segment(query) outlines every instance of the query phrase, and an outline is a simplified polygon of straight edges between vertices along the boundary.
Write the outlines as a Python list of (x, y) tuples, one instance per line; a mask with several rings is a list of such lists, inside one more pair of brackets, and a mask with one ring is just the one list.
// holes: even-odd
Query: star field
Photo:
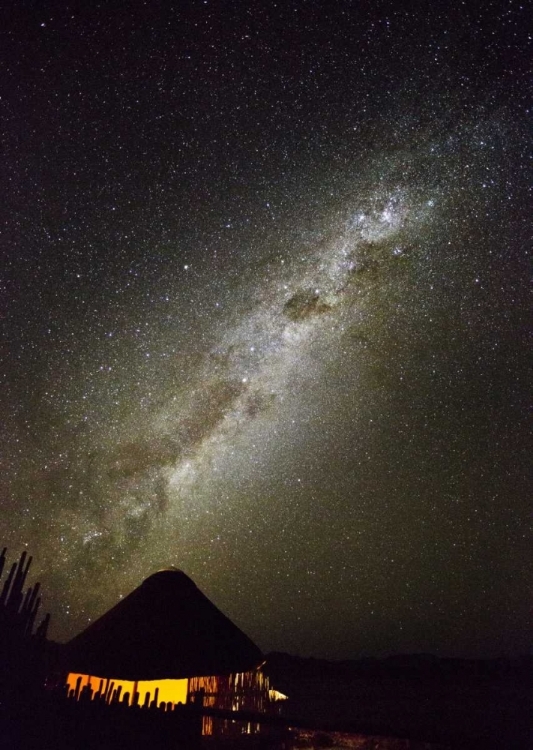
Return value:
[(531, 38), (526, 7), (513, 2), (417, 4), (335, 2), (136, 2), (113, 4), (46, 3), (14, 9), (2, 33), (2, 197), (0, 204), (2, 351), (0, 402), (2, 449), (0, 539), (14, 553), (29, 548), (58, 640), (71, 637), (156, 569), (174, 564), (183, 571), (262, 648), (331, 657), (418, 651), (477, 657), (530, 650), (531, 510), (527, 276), (531, 246)]

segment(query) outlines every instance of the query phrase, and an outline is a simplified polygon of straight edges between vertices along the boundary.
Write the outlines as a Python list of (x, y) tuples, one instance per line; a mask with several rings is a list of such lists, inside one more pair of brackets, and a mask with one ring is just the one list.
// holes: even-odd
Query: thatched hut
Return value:
[[(235, 711), (267, 712), (280, 694), (270, 690), (268, 679), (259, 669), (264, 660), (259, 648), (204, 595), (187, 575), (177, 569), (162, 570), (149, 577), (136, 589), (66, 645), (67, 682), (70, 690), (79, 692), (84, 687), (107, 696), (110, 702), (120, 696), (131, 704), (150, 705), (187, 703), (201, 701), (205, 706)], [(213, 721), (206, 715), (203, 728), (205, 734), (213, 733)], [(251, 732), (259, 728), (249, 723), (242, 731)]]

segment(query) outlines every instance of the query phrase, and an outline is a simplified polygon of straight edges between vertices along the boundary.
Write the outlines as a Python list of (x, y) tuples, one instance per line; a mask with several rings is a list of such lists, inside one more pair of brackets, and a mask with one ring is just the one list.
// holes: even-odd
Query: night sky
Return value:
[(334, 658), (419, 651), (451, 656), (493, 656), (530, 652), (533, 583), (530, 400), (528, 278), (532, 231), (532, 9), (526, 2), (428, 2), (313, 0), (191, 0), (58, 3), (21, 1), (1, 13), (1, 193), (0, 538), (14, 560), (24, 548), (35, 556), (31, 580), (41, 580), (55, 639), (70, 638), (161, 566), (178, 566), (263, 649)]

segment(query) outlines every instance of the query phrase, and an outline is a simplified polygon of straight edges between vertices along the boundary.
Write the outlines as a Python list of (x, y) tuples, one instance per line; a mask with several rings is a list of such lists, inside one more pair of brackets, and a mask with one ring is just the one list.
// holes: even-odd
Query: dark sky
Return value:
[(1, 22), (1, 389), (0, 538), (15, 558), (26, 547), (35, 557), (33, 577), (41, 580), (56, 639), (72, 636), (159, 567), (178, 566), (265, 651), (275, 649), (332, 658), (414, 651), (463, 656), (514, 654), (531, 650), (532, 512), (531, 504), (527, 280), (532, 239), (532, 35), (528, 2), (279, 1), (20, 2), (3, 11)]

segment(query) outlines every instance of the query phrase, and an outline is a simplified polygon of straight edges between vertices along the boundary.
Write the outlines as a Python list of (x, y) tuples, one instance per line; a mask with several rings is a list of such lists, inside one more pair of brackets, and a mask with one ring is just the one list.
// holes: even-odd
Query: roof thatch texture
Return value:
[(174, 679), (197, 676), (221, 675), (255, 669), (263, 659), (258, 647), (213, 604), (182, 571), (166, 570), (151, 575), (136, 589), (66, 645), (66, 664), (68, 671), (126, 680)]

